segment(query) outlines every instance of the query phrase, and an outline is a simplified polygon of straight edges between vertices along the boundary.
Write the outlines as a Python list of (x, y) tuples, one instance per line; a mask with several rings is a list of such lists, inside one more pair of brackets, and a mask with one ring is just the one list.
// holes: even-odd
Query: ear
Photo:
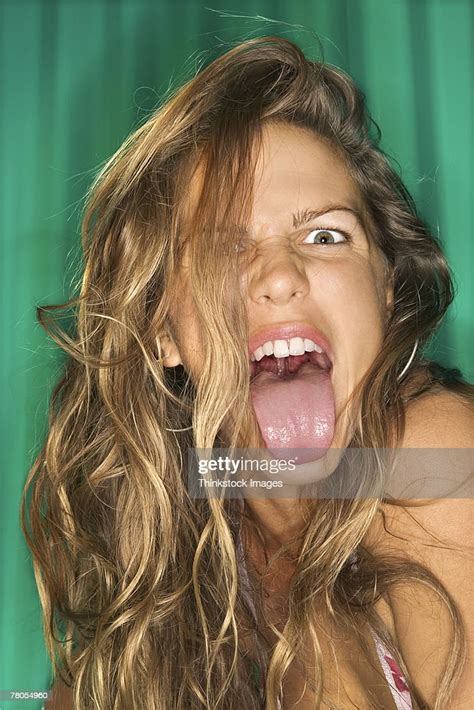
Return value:
[(387, 314), (391, 314), (393, 309), (394, 303), (394, 291), (393, 276), (393, 272), (386, 276), (385, 291), (385, 299)]
[(162, 359), (163, 367), (175, 367), (178, 365), (182, 364), (182, 361), (177, 344), (175, 342), (168, 334), (159, 338), (159, 351)]

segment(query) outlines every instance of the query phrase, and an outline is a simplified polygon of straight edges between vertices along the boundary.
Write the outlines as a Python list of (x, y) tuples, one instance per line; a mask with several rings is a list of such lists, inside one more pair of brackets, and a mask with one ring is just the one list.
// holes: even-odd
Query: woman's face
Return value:
[[(343, 163), (324, 140), (308, 129), (281, 124), (269, 124), (264, 127), (262, 147), (257, 162), (253, 205), (248, 231), (252, 246), (252, 254), (246, 273), (242, 274), (249, 329), (249, 353), (255, 354), (257, 347), (285, 336), (306, 337), (323, 347), (332, 363), (329, 374), (333, 399), (314, 415), (319, 422), (319, 432), (326, 425), (321, 441), (322, 448), (345, 446), (350, 435), (348, 418), (343, 409), (354, 389), (372, 363), (380, 348), (388, 302), (382, 259), (369, 237), (362, 221), (363, 205), (356, 186)], [(163, 364), (173, 366), (182, 362), (187, 370), (197, 376), (202, 365), (202, 351), (198, 326), (189, 292), (185, 291), (173, 314), (173, 339), (164, 349), (170, 354)], [(280, 393), (274, 397), (265, 395), (265, 400), (275, 403), (286, 401)], [(334, 421), (328, 423), (328, 410), (334, 408)], [(260, 378), (269, 380), (277, 376), (267, 372)], [(254, 396), (254, 406), (262, 406)]]

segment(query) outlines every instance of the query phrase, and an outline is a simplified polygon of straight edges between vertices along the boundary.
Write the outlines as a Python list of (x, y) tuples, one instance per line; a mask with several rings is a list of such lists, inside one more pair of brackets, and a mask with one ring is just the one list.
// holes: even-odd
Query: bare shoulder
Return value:
[[(467, 662), (452, 700), (452, 706), (460, 710), (466, 710), (472, 706), (473, 682), (471, 664), (474, 657), (474, 571), (472, 542), (474, 538), (474, 504), (471, 497), (414, 500), (405, 505), (382, 503), (364, 541), (374, 553), (418, 563), (434, 574), (455, 603), (463, 623), (467, 638)], [(418, 689), (429, 704), (434, 700), (438, 683), (455, 641), (450, 611), (432, 586), (400, 579), (389, 596), (395, 634), (404, 659)], [(424, 449), (470, 449), (473, 445), (474, 423), (474, 409), (470, 402), (448, 391), (424, 396), (410, 403), (406, 412), (406, 431), (401, 447)]]
[(411, 448), (470, 448), (474, 446), (474, 387), (473, 390), (473, 398), (469, 399), (456, 393), (446, 390), (433, 393), (427, 393), (419, 398), (408, 402), (405, 409), (406, 421), (405, 432), (401, 446)]
[[(429, 462), (432, 477), (438, 475), (457, 483), (461, 481), (465, 484), (446, 497), (436, 497), (434, 493), (431, 500), (414, 500), (409, 507), (386, 505), (381, 506), (383, 513), (391, 528), (399, 533), (392, 544), (405, 550), (412, 544), (412, 554), (416, 554), (419, 561), (434, 561), (434, 557), (439, 557), (437, 567), (442, 564), (451, 572), (452, 558), (446, 554), (446, 550), (462, 552), (472, 551), (474, 503), (470, 494), (474, 472), (474, 402), (448, 391), (443, 391), (433, 394), (428, 394), (407, 404), (406, 411), (406, 424), (404, 436), (400, 444), (401, 449), (419, 449), (419, 460), (402, 456), (402, 462), (417, 460), (421, 469), (424, 456)], [(443, 464), (438, 470), (432, 463), (438, 460)], [(448, 466), (451, 462), (457, 471), (449, 471)], [(433, 451), (437, 456), (430, 456)]]

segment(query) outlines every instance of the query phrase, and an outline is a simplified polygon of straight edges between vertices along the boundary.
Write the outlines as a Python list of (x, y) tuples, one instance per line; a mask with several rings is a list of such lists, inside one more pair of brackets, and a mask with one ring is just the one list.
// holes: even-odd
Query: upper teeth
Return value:
[(313, 341), (307, 338), (296, 337), (286, 340), (280, 339), (272, 341), (266, 341), (263, 345), (259, 347), (251, 354), (250, 359), (259, 361), (265, 356), (273, 355), (278, 358), (288, 357), (290, 355), (302, 355), (306, 352), (310, 352), (315, 351), (322, 354), (323, 349)]

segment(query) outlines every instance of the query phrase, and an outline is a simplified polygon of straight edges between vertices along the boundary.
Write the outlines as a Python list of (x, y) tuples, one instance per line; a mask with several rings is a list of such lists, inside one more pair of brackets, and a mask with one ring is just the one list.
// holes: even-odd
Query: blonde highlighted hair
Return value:
[[(351, 446), (384, 447), (396, 444), (403, 431), (403, 398), (398, 377), (418, 338), (421, 347), (409, 371), (416, 372), (422, 346), (439, 323), (453, 297), (449, 270), (439, 247), (417, 214), (411, 198), (378, 145), (380, 134), (366, 112), (363, 94), (339, 68), (307, 60), (300, 49), (288, 40), (266, 36), (235, 46), (177, 90), (121, 147), (102, 170), (90, 190), (83, 221), (84, 272), (80, 294), (67, 305), (39, 308), (39, 319), (68, 356), (64, 374), (52, 396), (48, 436), (26, 482), (22, 511), (24, 532), (32, 553), (44, 618), (46, 642), (53, 665), (73, 687), (75, 705), (82, 710), (145, 708), (149, 710), (259, 708), (261, 701), (242, 644), (243, 629), (254, 629), (243, 591), (235, 547), (241, 519), (231, 501), (191, 498), (186, 485), (186, 448), (213, 448), (227, 423), (227, 446), (243, 446), (242, 431), (256, 431), (250, 405), (246, 321), (237, 277), (243, 256), (231, 247), (239, 236), (231, 228), (225, 238), (217, 230), (218, 223), (245, 223), (249, 213), (255, 152), (264, 122), (277, 121), (308, 128), (326, 140), (345, 163), (363, 198), (368, 232), (384, 258), (394, 289), (394, 305), (380, 352), (360, 391), (360, 417)], [(453, 619), (453, 649), (433, 708), (443, 709), (459, 674), (463, 651), (462, 625), (454, 603), (433, 576), (419, 566), (371, 557), (360, 544), (380, 504), (374, 499), (318, 500), (316, 514), (308, 519), (290, 592), (288, 620), (273, 648), (259, 640), (266, 667), (266, 707), (275, 710), (284, 676), (309, 632), (314, 647), (316, 674), (311, 680), (318, 703), (324, 695), (320, 645), (310, 609), (321, 598), (332, 617), (358, 634), (363, 623), (370, 623), (404, 670), (417, 708), (425, 707), (390, 633), (375, 611), (375, 604), (400, 577), (431, 587), (446, 602)], [(181, 296), (180, 266), (186, 249), (188, 277), (202, 336), (203, 370), (194, 382), (182, 368), (164, 368), (161, 338), (171, 332), (173, 303)], [(190, 178), (198, 164), (204, 169), (196, 213), (186, 214)], [(55, 313), (72, 313), (74, 328), (60, 328)], [(360, 555), (357, 569), (347, 563), (356, 548)]]

